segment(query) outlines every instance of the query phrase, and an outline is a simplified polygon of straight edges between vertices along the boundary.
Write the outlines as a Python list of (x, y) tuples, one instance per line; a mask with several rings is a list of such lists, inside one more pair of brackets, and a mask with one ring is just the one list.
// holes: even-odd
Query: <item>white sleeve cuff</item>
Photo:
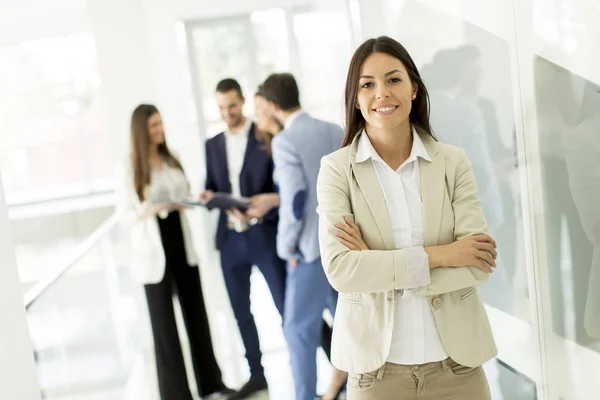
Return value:
[(429, 285), (431, 282), (430, 276), (429, 259), (427, 254), (423, 247), (412, 247), (404, 250), (406, 264), (407, 278), (407, 288), (417, 288)]

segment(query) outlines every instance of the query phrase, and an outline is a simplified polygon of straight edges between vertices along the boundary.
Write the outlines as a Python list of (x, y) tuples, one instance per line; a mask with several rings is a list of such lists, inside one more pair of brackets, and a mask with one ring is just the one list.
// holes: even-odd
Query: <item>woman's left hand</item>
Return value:
[(369, 250), (368, 246), (366, 244), (362, 238), (362, 235), (359, 227), (348, 217), (344, 217), (345, 223), (339, 222), (333, 225), (340, 230), (336, 234), (338, 240), (350, 250), (356, 250), (360, 251)]

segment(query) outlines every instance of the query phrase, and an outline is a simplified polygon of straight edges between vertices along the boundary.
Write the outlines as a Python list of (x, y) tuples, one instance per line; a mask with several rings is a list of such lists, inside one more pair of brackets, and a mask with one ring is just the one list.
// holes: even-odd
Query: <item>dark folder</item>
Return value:
[(210, 201), (206, 202), (201, 200), (192, 199), (188, 200), (176, 201), (170, 203), (191, 207), (198, 206), (203, 206), (210, 210), (216, 209), (225, 210), (229, 210), (233, 208), (236, 208), (244, 213), (250, 208), (250, 203), (248, 198), (240, 197), (235, 197), (227, 193), (214, 193), (214, 194)]

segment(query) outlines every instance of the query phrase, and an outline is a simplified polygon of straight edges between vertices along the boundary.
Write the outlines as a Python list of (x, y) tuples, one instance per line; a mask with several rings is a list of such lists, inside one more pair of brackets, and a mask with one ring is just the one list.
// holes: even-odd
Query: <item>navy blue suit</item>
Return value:
[[(286, 273), (285, 262), (277, 256), (276, 243), (278, 220), (278, 209), (273, 209), (266, 215), (261, 223), (251, 226), (244, 233), (228, 229), (227, 216), (223, 211), (220, 215), (216, 239), (216, 245), (221, 254), (221, 261), (225, 283), (245, 348), (252, 379), (264, 379), (264, 371), (261, 362), (261, 353), (255, 321), (250, 309), (250, 278), (252, 266), (256, 265), (264, 276), (272, 295), (275, 304), (280, 314), (283, 315), (285, 292)], [(274, 193), (276, 189), (273, 179), (273, 161), (260, 142), (255, 136), (255, 127), (253, 123), (248, 136), (248, 141), (243, 165), (240, 175), (240, 191), (242, 196), (249, 197), (263, 193)], [(207, 177), (205, 189), (217, 192), (232, 193), (228, 172), (225, 135), (221, 133), (206, 142)]]

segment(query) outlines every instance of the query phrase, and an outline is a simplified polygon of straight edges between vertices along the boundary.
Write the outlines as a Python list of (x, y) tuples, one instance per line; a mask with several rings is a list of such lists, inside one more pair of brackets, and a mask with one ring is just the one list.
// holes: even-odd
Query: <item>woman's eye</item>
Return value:
[(396, 83), (401, 82), (401, 79), (399, 78), (391, 78), (390, 81), (392, 83)]
[(370, 82), (364, 84), (363, 83), (362, 88), (369, 88), (373, 86), (374, 85)]

